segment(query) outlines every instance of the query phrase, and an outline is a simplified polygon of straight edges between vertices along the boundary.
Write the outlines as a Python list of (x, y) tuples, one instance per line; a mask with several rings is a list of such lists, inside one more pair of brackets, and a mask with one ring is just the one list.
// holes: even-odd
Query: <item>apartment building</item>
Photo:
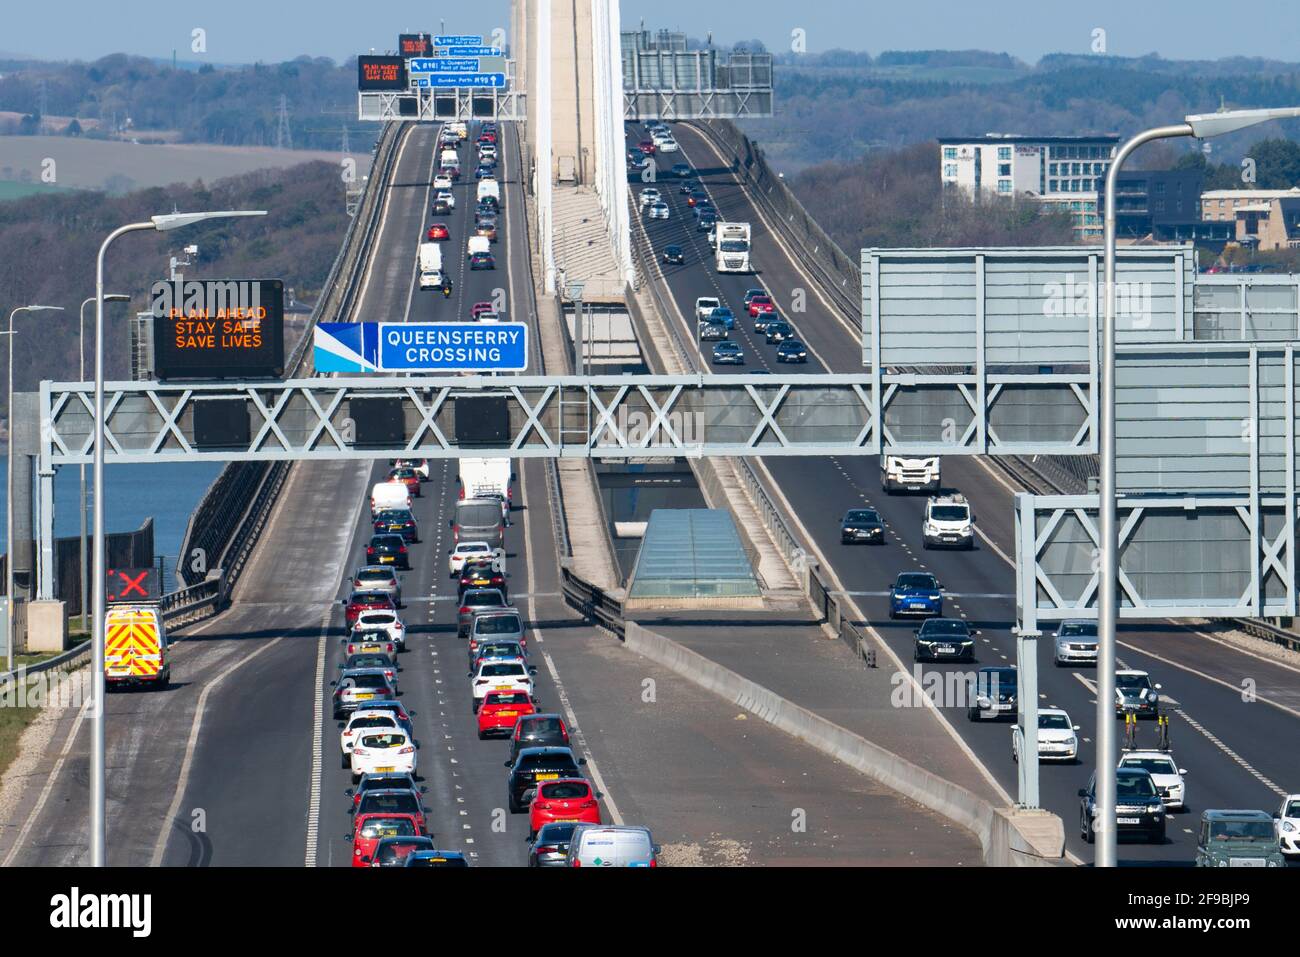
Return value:
[(1286, 190), (1214, 190), (1203, 192), (1200, 197), (1201, 213), (1203, 221), (1227, 224), (1231, 227), (1231, 240), (1245, 246), (1266, 250), (1300, 248), (1300, 186)]

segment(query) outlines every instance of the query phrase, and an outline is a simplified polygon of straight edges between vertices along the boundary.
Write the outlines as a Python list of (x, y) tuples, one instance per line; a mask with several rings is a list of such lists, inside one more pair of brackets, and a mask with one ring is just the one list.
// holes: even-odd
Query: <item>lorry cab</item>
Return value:
[(900, 491), (928, 491), (937, 493), (940, 489), (940, 460), (939, 456), (917, 457), (886, 455), (881, 457), (881, 489), (890, 495)]
[(969, 550), (973, 548), (974, 535), (973, 530), (974, 515), (967, 500), (960, 494), (942, 496), (932, 496), (927, 501), (923, 527), (923, 545), (926, 549), (940, 547), (957, 548)]
[(155, 604), (113, 604), (108, 606), (105, 618), (105, 680), (107, 686), (144, 685), (157, 688), (168, 687), (170, 679), (170, 661), (167, 631), (159, 606)]

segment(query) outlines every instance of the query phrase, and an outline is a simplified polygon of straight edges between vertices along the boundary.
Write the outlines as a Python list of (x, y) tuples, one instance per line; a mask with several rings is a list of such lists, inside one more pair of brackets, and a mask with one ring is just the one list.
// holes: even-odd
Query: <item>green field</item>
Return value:
[(39, 194), (71, 192), (68, 188), (48, 184), (0, 180), (0, 201), (19, 199)]

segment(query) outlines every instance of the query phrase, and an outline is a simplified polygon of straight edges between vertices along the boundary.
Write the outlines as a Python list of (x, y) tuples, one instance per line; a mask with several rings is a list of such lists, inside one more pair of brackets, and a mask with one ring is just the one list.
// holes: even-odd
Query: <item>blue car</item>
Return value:
[(729, 331), (735, 328), (735, 316), (729, 307), (721, 306), (713, 309), (709, 316), (709, 321), (715, 323), (722, 323)]
[(931, 617), (943, 615), (943, 603), (941, 586), (932, 574), (912, 572), (905, 572), (898, 575), (889, 592), (890, 610), (891, 619), (907, 616)]

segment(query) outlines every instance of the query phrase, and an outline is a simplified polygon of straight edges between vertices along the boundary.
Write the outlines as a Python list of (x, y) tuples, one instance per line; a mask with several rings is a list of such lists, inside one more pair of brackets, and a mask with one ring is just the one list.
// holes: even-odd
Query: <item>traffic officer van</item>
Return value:
[(113, 604), (108, 606), (105, 618), (105, 679), (107, 687), (134, 685), (164, 688), (170, 684), (170, 661), (167, 631), (159, 607), (154, 604)]

